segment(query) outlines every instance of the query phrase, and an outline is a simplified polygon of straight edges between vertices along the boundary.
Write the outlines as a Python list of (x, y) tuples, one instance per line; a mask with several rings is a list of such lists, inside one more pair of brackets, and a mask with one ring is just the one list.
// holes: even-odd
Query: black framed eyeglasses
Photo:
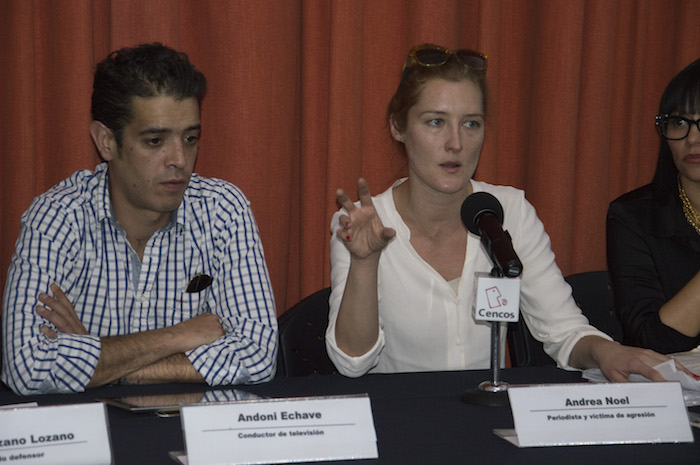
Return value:
[(424, 45), (414, 47), (409, 51), (409, 55), (403, 70), (403, 76), (397, 94), (401, 94), (405, 82), (407, 78), (409, 68), (415, 63), (421, 66), (430, 67), (441, 66), (448, 62), (449, 58), (453, 56), (464, 65), (472, 69), (485, 72), (487, 65), (487, 55), (477, 51), (468, 49), (462, 49), (452, 50), (437, 46), (431, 45)]
[(693, 120), (676, 115), (663, 114), (665, 115), (656, 115), (656, 125), (659, 129), (663, 137), (668, 140), (681, 140), (687, 137), (693, 124), (700, 130), (700, 119)]

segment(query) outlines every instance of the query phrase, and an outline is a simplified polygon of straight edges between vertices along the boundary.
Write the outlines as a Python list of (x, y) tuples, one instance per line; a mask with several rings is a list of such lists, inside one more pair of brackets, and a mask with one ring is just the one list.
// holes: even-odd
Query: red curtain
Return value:
[(113, 49), (157, 40), (187, 53), (195, 65), (207, 75), (210, 87), (202, 108), (203, 136), (197, 172), (226, 179), (240, 186), (251, 200), (260, 228), (280, 314), (299, 299), (329, 284), (328, 240), (330, 215), (337, 209), (334, 192), (340, 186), (354, 192), (357, 176), (364, 175), (377, 194), (404, 172), (403, 158), (391, 142), (384, 115), (387, 102), (397, 86), (407, 51), (414, 44), (426, 42), (483, 50), (489, 57), (490, 94), (486, 140), (476, 178), (525, 189), (548, 231), (564, 274), (605, 268), (605, 216), (609, 200), (652, 179), (658, 143), (653, 120), (662, 90), (673, 75), (700, 55), (700, 3), (696, 0), (569, 0), (255, 0), (2, 0), (0, 20), (0, 248), (0, 287), (4, 280), (19, 229), (19, 218), (34, 197), (78, 169), (91, 168), (99, 162), (88, 133), (93, 65)]

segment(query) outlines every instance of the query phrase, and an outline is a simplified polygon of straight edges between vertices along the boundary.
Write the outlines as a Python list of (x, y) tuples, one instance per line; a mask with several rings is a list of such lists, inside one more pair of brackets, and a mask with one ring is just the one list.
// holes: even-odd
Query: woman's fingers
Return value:
[(349, 212), (354, 211), (355, 207), (351, 199), (343, 189), (338, 189), (336, 192), (337, 201), (345, 210)]
[(358, 194), (360, 202), (362, 206), (373, 206), (373, 204), (369, 187), (365, 179), (360, 177), (358, 180)]

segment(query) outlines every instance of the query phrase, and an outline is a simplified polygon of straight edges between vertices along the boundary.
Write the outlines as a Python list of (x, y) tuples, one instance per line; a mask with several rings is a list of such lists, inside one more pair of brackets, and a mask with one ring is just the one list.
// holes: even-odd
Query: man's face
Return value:
[(179, 100), (166, 96), (147, 97), (132, 97), (132, 120), (123, 129), (121, 146), (113, 151), (116, 155), (108, 159), (111, 200), (118, 222), (157, 223), (159, 228), (169, 221), (170, 214), (179, 207), (193, 171), (197, 155), (201, 124), (198, 101), (194, 98)]

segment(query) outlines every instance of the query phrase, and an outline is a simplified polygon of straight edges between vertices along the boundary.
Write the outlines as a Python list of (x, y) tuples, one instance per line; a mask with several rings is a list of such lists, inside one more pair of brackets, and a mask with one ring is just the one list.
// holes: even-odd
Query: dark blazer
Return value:
[(623, 328), (625, 344), (649, 348), (662, 353), (668, 353), (690, 350), (700, 344), (700, 337), (688, 337), (665, 325), (659, 319), (659, 309), (700, 271), (700, 236), (685, 218), (678, 195), (670, 194), (662, 198), (654, 196), (651, 184), (621, 196), (610, 204), (607, 219), (607, 249), (608, 265), (614, 292), (616, 310)]

